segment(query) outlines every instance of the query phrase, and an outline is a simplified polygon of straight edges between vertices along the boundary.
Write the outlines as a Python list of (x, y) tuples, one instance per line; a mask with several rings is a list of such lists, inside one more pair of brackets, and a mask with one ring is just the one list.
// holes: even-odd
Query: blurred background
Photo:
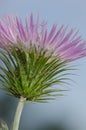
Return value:
[[(86, 130), (86, 59), (84, 58), (82, 59), (74, 62), (75, 66), (76, 64), (78, 69), (75, 73), (79, 75), (77, 76), (75, 75), (70, 77), (77, 83), (71, 83), (71, 85), (69, 85), (70, 90), (66, 94), (67, 96), (62, 97), (55, 101), (50, 101), (49, 103), (45, 104), (34, 103), (26, 105), (25, 106), (22, 115), (20, 125), (20, 130)], [(21, 17), (23, 20), (26, 16), (30, 16), (31, 11), (35, 16), (39, 13), (40, 17), (40, 21), (45, 20), (47, 21), (49, 28), (55, 23), (57, 23), (60, 25), (64, 24), (65, 25), (69, 25), (69, 27), (75, 27), (79, 29), (79, 33), (86, 41), (86, 0), (0, 0), (0, 18), (3, 18), (5, 14), (6, 15), (8, 14), (13, 15), (17, 15)], [(0, 118), (6, 121), (9, 127), (11, 123), (12, 123), (14, 115), (18, 100), (16, 98), (6, 95), (5, 92), (0, 91)]]

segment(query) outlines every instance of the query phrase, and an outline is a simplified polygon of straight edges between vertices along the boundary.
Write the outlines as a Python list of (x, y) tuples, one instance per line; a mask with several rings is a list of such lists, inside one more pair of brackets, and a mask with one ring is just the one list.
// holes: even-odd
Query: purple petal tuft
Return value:
[(16, 15), (15, 17), (5, 16), (3, 21), (0, 18), (0, 46), (1, 48), (5, 48), (12, 44), (13, 45), (17, 45), (20, 41), (27, 49), (27, 46), (29, 50), (30, 44), (35, 45), (36, 48), (48, 51), (48, 54), (51, 53), (56, 56), (58, 56), (63, 60), (72, 61), (86, 56), (86, 41), (83, 41), (81, 37), (82, 36), (77, 36), (78, 32), (79, 31), (75, 31), (75, 29), (72, 29), (68, 32), (67, 28), (69, 27), (64, 27), (64, 25), (63, 25), (59, 28), (58, 29), (56, 24), (54, 24), (50, 31), (48, 31), (46, 22), (43, 21), (40, 25), (39, 20), (39, 16), (37, 16), (37, 20), (35, 21), (33, 17), (33, 14), (31, 14), (30, 19), (26, 18), (25, 20), (25, 24), (24, 25), (21, 19), (19, 19)]

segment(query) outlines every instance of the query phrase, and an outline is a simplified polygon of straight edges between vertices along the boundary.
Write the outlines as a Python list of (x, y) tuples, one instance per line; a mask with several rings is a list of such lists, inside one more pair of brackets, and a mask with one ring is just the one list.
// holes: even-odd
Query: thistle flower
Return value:
[[(64, 83), (64, 80), (68, 78), (64, 77), (65, 74), (66, 76), (68, 70), (70, 69), (68, 66), (68, 62), (73, 61), (75, 60), (86, 56), (86, 42), (82, 40), (80, 36), (78, 38), (77, 35), (77, 31), (76, 33), (74, 29), (72, 29), (68, 32), (66, 27), (62, 26), (61, 26), (58, 30), (56, 25), (54, 24), (49, 33), (47, 27), (46, 22), (42, 22), (40, 25), (38, 16), (36, 22), (33, 20), (33, 16), (31, 13), (30, 19), (26, 18), (25, 20), (25, 24), (23, 25), (22, 21), (17, 16), (15, 17), (6, 16), (4, 20), (0, 20), (0, 48), (1, 48), (0, 52), (1, 54), (0, 58), (4, 64), (6, 66), (4, 67), (0, 66), (0, 68), (3, 72), (0, 76), (1, 77), (2, 89), (4, 89), (11, 94), (19, 98), (22, 96), (28, 100), (33, 101), (43, 101), (51, 98), (46, 97), (49, 96), (56, 96), (50, 93), (57, 92), (59, 92), (63, 90), (55, 89), (50, 88), (55, 84)], [(61, 96), (61, 94), (57, 93), (58, 94), (57, 95)]]
[(46, 22), (43, 21), (40, 25), (38, 16), (36, 22), (33, 20), (33, 16), (31, 13), (30, 19), (26, 18), (25, 20), (25, 24), (23, 25), (22, 21), (17, 16), (15, 17), (6, 16), (4, 20), (0, 20), (0, 58), (4, 66), (0, 66), (0, 70), (1, 70), (0, 76), (1, 88), (7, 92), (11, 95), (13, 95), (19, 99), (18, 107), (17, 108), (14, 119), (12, 130), (18, 130), (19, 126), (19, 123), (21, 114), (24, 104), (25, 101), (28, 100), (32, 102), (43, 102), (50, 99), (53, 99), (54, 96), (62, 96), (61, 92), (66, 90), (55, 88), (52, 87), (56, 84), (61, 84), (66, 82), (64, 81), (69, 79), (66, 76), (71, 68), (70, 68), (68, 63), (78, 59), (86, 56), (86, 42), (82, 40), (80, 36), (78, 38), (77, 33), (74, 29), (71, 29), (68, 33), (67, 28), (68, 27), (61, 26), (58, 30), (56, 25), (54, 24), (50, 31), (48, 31), (47, 27)]

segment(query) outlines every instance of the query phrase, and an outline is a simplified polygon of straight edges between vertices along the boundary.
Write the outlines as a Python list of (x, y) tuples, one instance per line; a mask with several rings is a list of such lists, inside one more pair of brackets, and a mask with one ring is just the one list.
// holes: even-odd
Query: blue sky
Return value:
[[(7, 14), (13, 15), (17, 15), (21, 17), (23, 19), (26, 17), (24, 16), (29, 16), (31, 12), (35, 15), (37, 15), (38, 12), (40, 15), (40, 19), (42, 20), (46, 20), (48, 24), (49, 28), (50, 27), (55, 23), (57, 23), (60, 25), (64, 24), (65, 25), (69, 25), (69, 27), (77, 27), (75, 28), (79, 29), (79, 34), (83, 36), (81, 37), (86, 40), (86, 0), (0, 0), (0, 18), (4, 18), (2, 17)], [(38, 118), (39, 121), (42, 117), (44, 118), (47, 116), (53, 117), (54, 119), (54, 115), (56, 117), (65, 116), (66, 114), (66, 120), (73, 123), (76, 122), (78, 130), (86, 130), (86, 100), (85, 102), (86, 96), (86, 58), (74, 62), (78, 67), (78, 69), (80, 70), (76, 71), (79, 76), (73, 76), (72, 79), (76, 81), (76, 85), (75, 83), (72, 84), (70, 88), (71, 90), (66, 97), (62, 98), (58, 101), (51, 102), (50, 104), (44, 105), (37, 104), (29, 106), (26, 106), (24, 110), (25, 110), (25, 116), (24, 115), (22, 119), (23, 121), (25, 117), (26, 116), (29, 122), (31, 122), (30, 118), (27, 116), (30, 116), (32, 120), (37, 123), (35, 117), (39, 112), (39, 110), (41, 114)], [(30, 113), (31, 109), (32, 109), (35, 116)], [(28, 107), (30, 107), (30, 110), (28, 110)], [(72, 115), (70, 119), (69, 118), (70, 115)], [(45, 114), (46, 111), (48, 115)], [(42, 109), (43, 107), (43, 111)], [(36, 108), (36, 112), (35, 110)], [(52, 114), (51, 112), (52, 110)]]

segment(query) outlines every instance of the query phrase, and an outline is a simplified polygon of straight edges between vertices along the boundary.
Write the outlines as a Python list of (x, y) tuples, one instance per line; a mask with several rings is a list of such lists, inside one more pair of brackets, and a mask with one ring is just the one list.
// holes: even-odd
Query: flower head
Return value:
[[(63, 94), (59, 93), (65, 90), (51, 88), (53, 85), (63, 83), (65, 82), (63, 81), (69, 79), (65, 77), (68, 73), (66, 72), (71, 69), (68, 65), (68, 62), (73, 61), (75, 60), (86, 56), (86, 42), (81, 39), (81, 37), (77, 37), (77, 31), (76, 33), (74, 29), (71, 29), (68, 33), (66, 28), (62, 25), (58, 30), (56, 25), (54, 25), (49, 32), (44, 21), (40, 25), (38, 16), (36, 22), (34, 22), (32, 13), (30, 19), (26, 18), (25, 20), (25, 24), (23, 26), (22, 20), (17, 17), (11, 17), (7, 16), (5, 17), (5, 21), (0, 20), (0, 58), (2, 62), (3, 62), (5, 66), (0, 66), (0, 70), (3, 72), (0, 75), (0, 81), (2, 85), (2, 88), (11, 94), (19, 98), (22, 97), (26, 98), (27, 100), (34, 101), (44, 101), (50, 99), (54, 96), (60, 96)], [(49, 99), (48, 96), (52, 96)], [(59, 92), (57, 94), (54, 92)]]

